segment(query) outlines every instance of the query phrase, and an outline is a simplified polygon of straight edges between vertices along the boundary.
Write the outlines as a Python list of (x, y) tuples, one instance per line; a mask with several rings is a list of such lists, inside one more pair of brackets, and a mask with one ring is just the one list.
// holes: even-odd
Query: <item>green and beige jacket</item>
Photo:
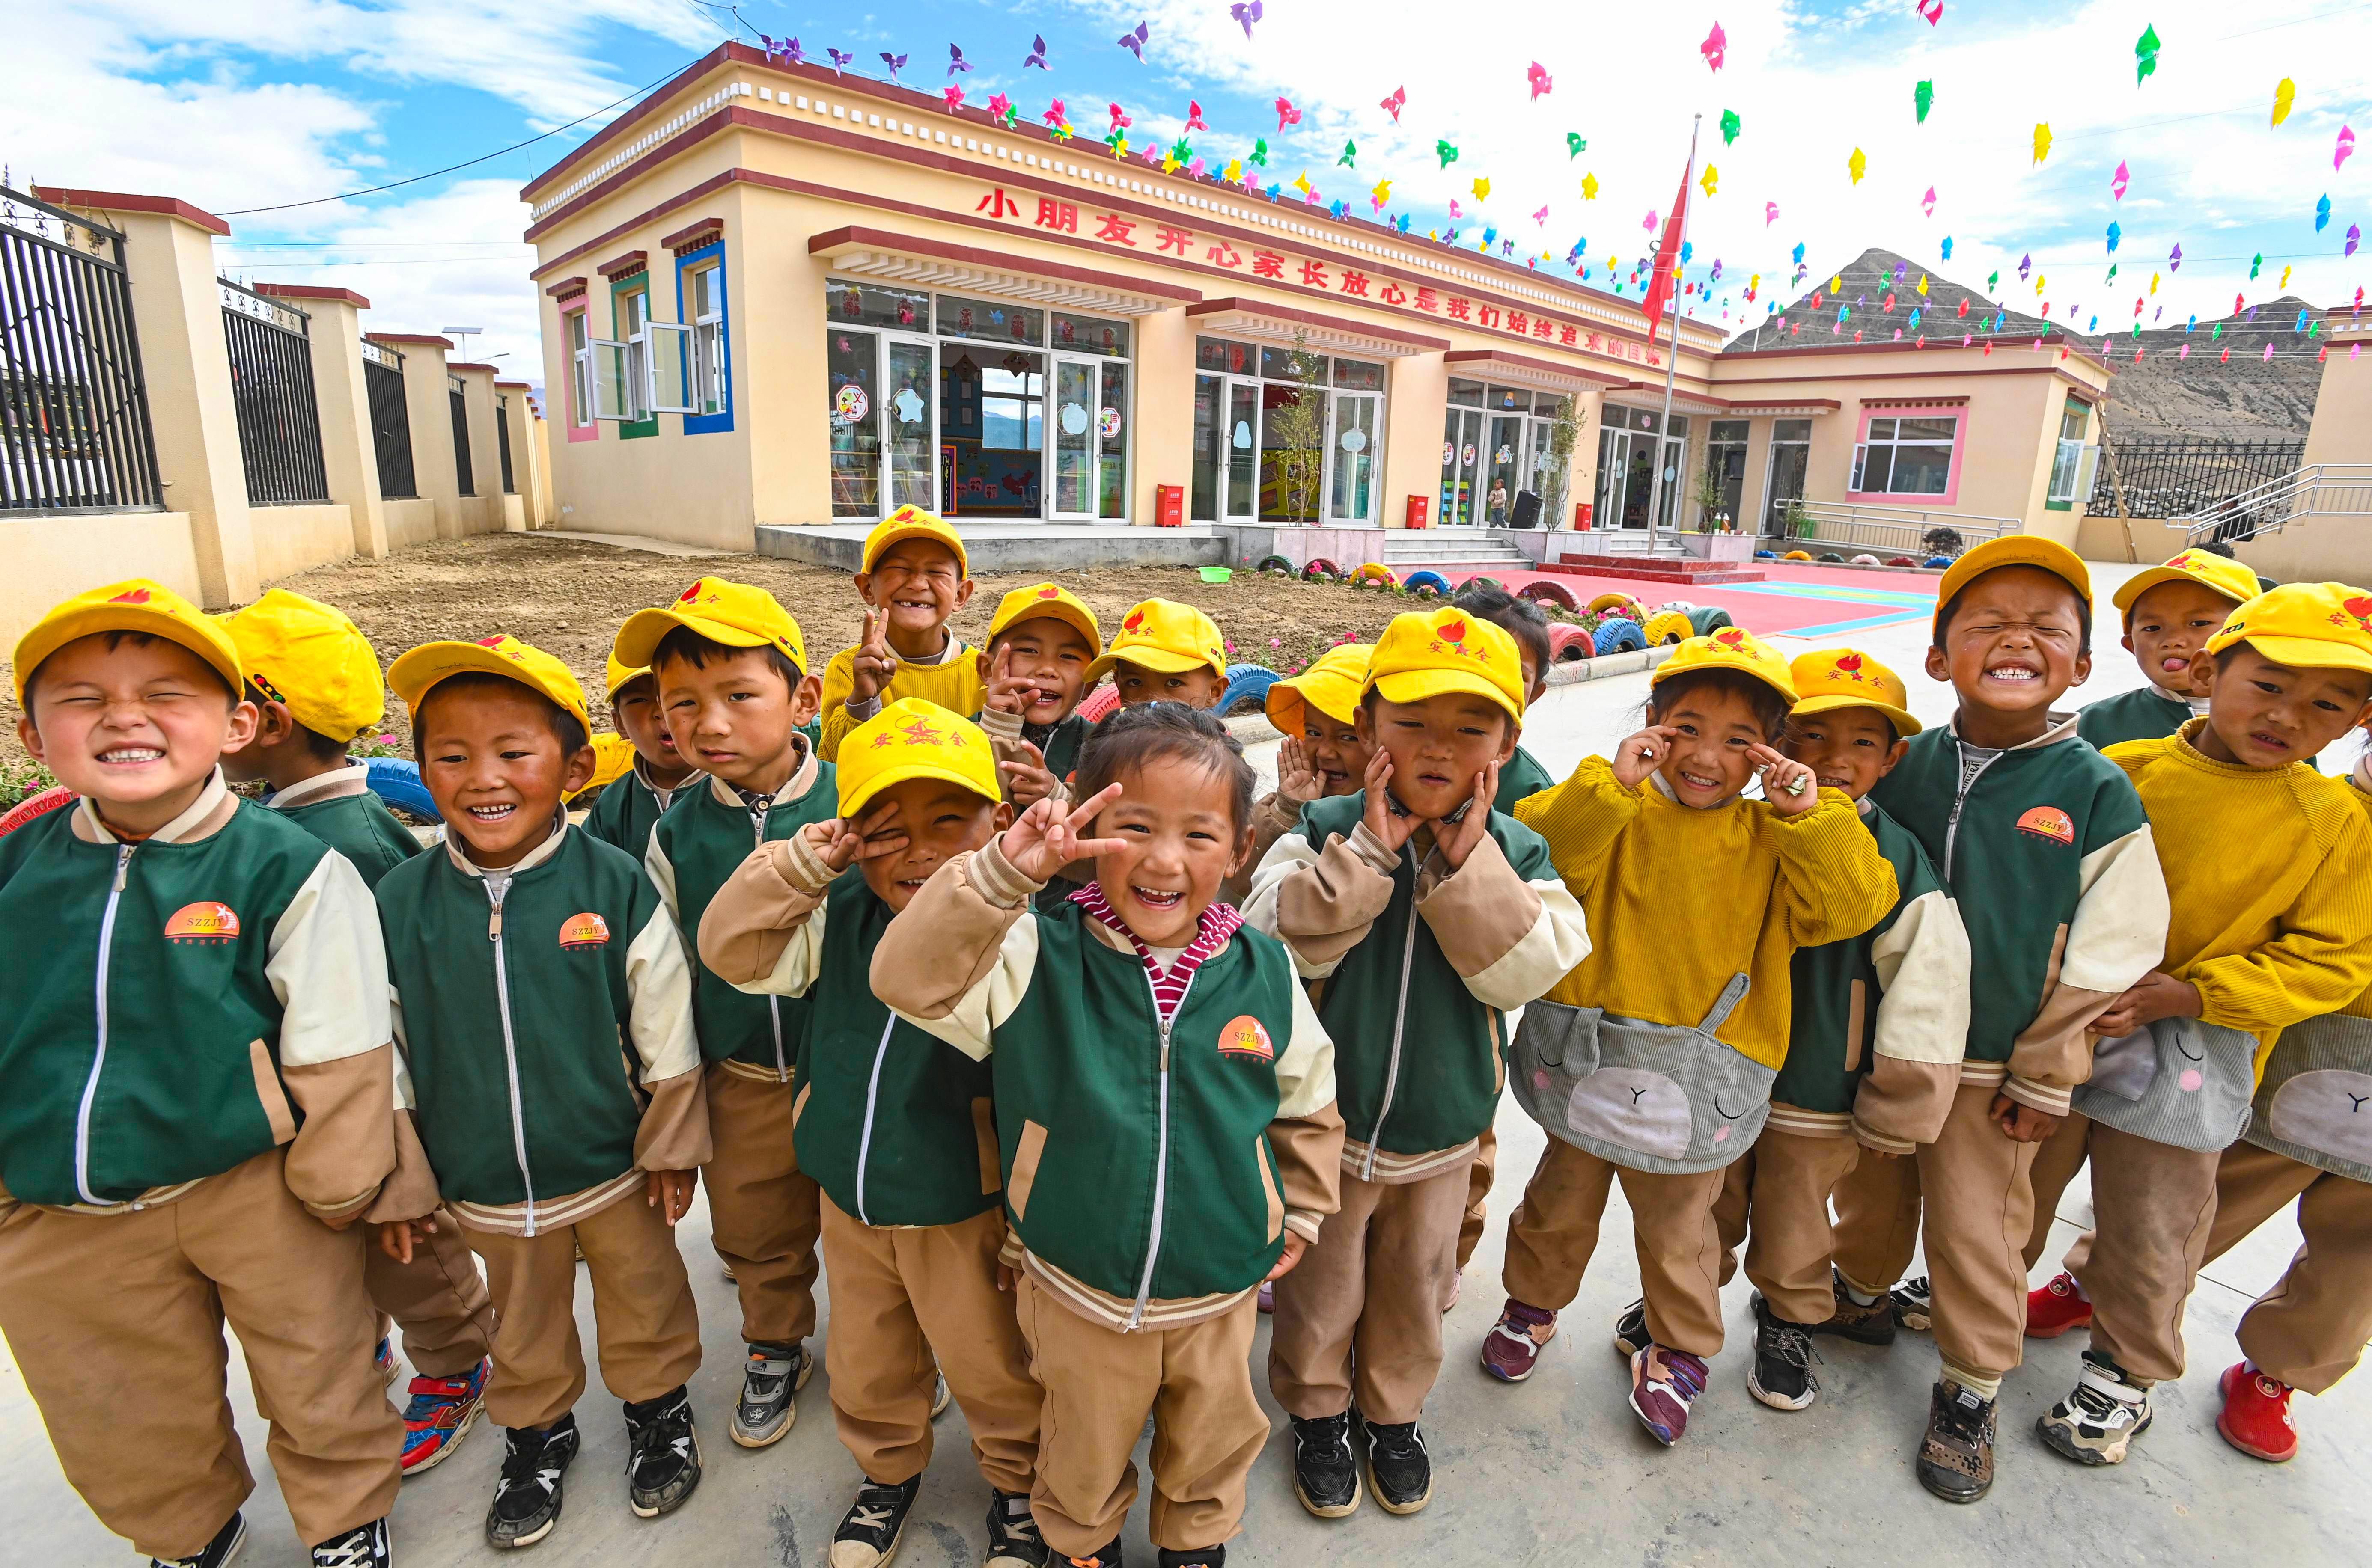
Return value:
[(678, 796), (694, 790), (703, 780), (697, 772), (674, 788), (661, 789), (650, 781), (645, 761), (637, 754), (631, 769), (606, 787), (586, 815), (582, 827), (588, 834), (639, 859), (645, 854), (654, 828)]
[(1334, 1045), (1338, 1107), (1345, 1123), (1344, 1168), (1363, 1179), (1391, 1183), (1419, 1180), (1471, 1159), (1479, 1135), (1492, 1124), (1505, 1080), (1506, 1013), (1545, 993), (1587, 956), (1590, 945), (1581, 908), (1554, 870), (1546, 842), (1513, 819), (1492, 811), (1484, 837), (1453, 872), (1424, 826), (1396, 854), (1366, 828), (1365, 791), (1307, 804), (1294, 830), (1277, 839), (1260, 868), (1245, 918), (1285, 941), (1301, 977), (1327, 981), (1317, 1012)]
[(1544, 766), (1519, 744), (1508, 762), (1502, 766), (1499, 788), (1493, 806), (1497, 812), (1513, 817), (1516, 803), (1532, 795), (1552, 788), (1556, 781)]
[(303, 828), (345, 857), (373, 890), (385, 874), (420, 852), (421, 841), (390, 812), (367, 784), (367, 766), (353, 764), (319, 774), (271, 795), (262, 804)]
[(2111, 745), (2136, 740), (2161, 738), (2173, 734), (2184, 724), (2205, 710), (2204, 701), (2187, 699), (2152, 683), (2087, 704), (2076, 714), (2077, 737), (2104, 752)]
[(184, 813), (139, 842), (119, 842), (87, 798), (31, 821), (0, 841), (0, 925), (11, 933), (0, 991), (0, 1179), (6, 1198), (82, 1213), (114, 1214), (157, 1206), (253, 1157), (285, 1146), (287, 1187), (313, 1214), (339, 1222), (361, 1214), (396, 1168), (395, 1076), (384, 957), (369, 893), (352, 864), (302, 828), (228, 792), (218, 771)]

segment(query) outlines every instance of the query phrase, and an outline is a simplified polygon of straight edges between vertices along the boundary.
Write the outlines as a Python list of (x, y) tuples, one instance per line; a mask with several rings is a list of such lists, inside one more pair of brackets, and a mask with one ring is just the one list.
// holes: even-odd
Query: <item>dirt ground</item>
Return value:
[[(511, 633), (567, 661), (584, 683), (597, 720), (607, 719), (602, 696), (606, 656), (616, 629), (630, 612), (673, 599), (694, 577), (713, 574), (764, 587), (800, 621), (815, 668), (857, 638), (863, 608), (846, 574), (774, 558), (743, 554), (680, 558), (529, 534), (495, 534), (422, 545), (378, 561), (359, 560), (317, 568), (273, 584), (343, 608), (371, 640), (384, 665), (421, 642)], [(1163, 597), (1195, 604), (1213, 616), (1231, 643), (1231, 661), (1261, 663), (1289, 675), (1343, 635), (1369, 642), (1407, 601), (1383, 594), (1238, 572), (1227, 584), (1208, 584), (1191, 567), (1103, 568), (1059, 575), (1060, 580), (1095, 610), (1110, 636), (1127, 609), (1145, 598)], [(973, 598), (954, 621), (959, 635), (980, 642), (1002, 594), (1044, 578), (1007, 575), (980, 578)], [(0, 689), (0, 715), (7, 725), (5, 760), (18, 762), (12, 682)]]

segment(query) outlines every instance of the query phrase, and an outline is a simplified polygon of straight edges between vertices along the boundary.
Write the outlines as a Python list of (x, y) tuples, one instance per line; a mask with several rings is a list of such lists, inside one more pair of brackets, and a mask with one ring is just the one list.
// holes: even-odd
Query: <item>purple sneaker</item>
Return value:
[(1521, 1382), (1532, 1375), (1542, 1349), (1555, 1336), (1556, 1311), (1535, 1307), (1509, 1297), (1482, 1349), (1481, 1359), (1483, 1369), (1494, 1377), (1507, 1383)]
[(1669, 1446), (1685, 1434), (1691, 1408), (1706, 1386), (1708, 1371), (1702, 1358), (1650, 1342), (1634, 1354), (1632, 1361), (1634, 1385), (1630, 1400), (1631, 1408), (1658, 1442)]
[(436, 1466), (452, 1454), (481, 1411), (490, 1365), (483, 1359), (462, 1376), (448, 1378), (416, 1376), (409, 1383), (409, 1401), (403, 1413), (404, 1437), (401, 1459), (401, 1474), (407, 1478)]

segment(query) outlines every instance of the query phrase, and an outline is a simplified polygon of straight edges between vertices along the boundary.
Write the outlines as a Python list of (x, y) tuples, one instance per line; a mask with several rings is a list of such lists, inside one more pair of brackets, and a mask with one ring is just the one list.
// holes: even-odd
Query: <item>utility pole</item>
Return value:
[[(1680, 256), (1686, 252), (1689, 213), (1684, 198), (1679, 240), (1680, 250), (1673, 255), (1674, 286), (1669, 308), (1671, 328), (1662, 414), (1658, 424), (1657, 462), (1652, 474), (1649, 512), (1649, 556), (1655, 555), (1661, 528), (1661, 502), (1669, 446), (1678, 352), (1681, 273)], [(1691, 146), (1682, 189), (1693, 176), (1693, 162), (1703, 119), (1701, 111), (1693, 122)], [(1685, 465), (1685, 445), (1675, 464)], [(1678, 484), (1679, 473), (1675, 466), (1674, 483)]]

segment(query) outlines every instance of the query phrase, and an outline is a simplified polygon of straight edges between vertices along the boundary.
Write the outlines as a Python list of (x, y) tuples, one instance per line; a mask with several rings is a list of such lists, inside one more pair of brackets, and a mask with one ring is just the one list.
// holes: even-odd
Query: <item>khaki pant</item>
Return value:
[(687, 1273), (672, 1228), (639, 1189), (581, 1221), (521, 1237), (471, 1229), (469, 1244), (484, 1260), (498, 1324), (484, 1407), (500, 1426), (544, 1428), (573, 1410), (586, 1388), (587, 1370), (574, 1313), (576, 1251), (581, 1246), (588, 1271), (603, 1382), (612, 1395), (626, 1402), (647, 1401), (685, 1384), (703, 1361), (697, 1316)]
[(1342, 1414), (1354, 1401), (1366, 1420), (1393, 1424), (1417, 1421), (1443, 1361), (1442, 1304), (1454, 1274), (1459, 1227), (1468, 1199), (1469, 1170), (1461, 1165), (1413, 1182), (1387, 1185), (1343, 1173), (1341, 1210), (1323, 1221), (1320, 1239), (1274, 1287), (1269, 1376), (1272, 1392), (1289, 1415), (1304, 1419)]
[(1658, 1345), (1708, 1358), (1718, 1353), (1725, 1340), (1718, 1292), (1720, 1249), (1712, 1212), (1724, 1180), (1723, 1169), (1691, 1175), (1655, 1175), (1622, 1167), (1552, 1136), (1518, 1206), (1510, 1216), (1503, 1281), (1507, 1295), (1532, 1307), (1559, 1310), (1573, 1302), (1598, 1240), (1600, 1222), (1612, 1183), (1619, 1178), (1633, 1213), (1635, 1248), (1649, 1332)]
[[(1836, 1188), (1835, 1266), (1851, 1285), (1866, 1294), (1885, 1292), (1900, 1280), (1920, 1241), (1923, 1218), (1934, 1303), (1933, 1332), (1948, 1368), (1994, 1379), (2021, 1365), (2028, 1276), (2020, 1255), (2033, 1219), (2029, 1175), (2039, 1145), (2008, 1139), (1989, 1115), (1995, 1087), (1961, 1084), (1936, 1141), (1901, 1159), (1864, 1159)], [(1923, 1211), (1923, 1193), (1936, 1197)]]
[(813, 1287), (819, 1273), (820, 1189), (797, 1166), (793, 1138), (793, 1109), (798, 1086), (749, 1078), (719, 1063), (710, 1066), (705, 1082), (715, 1156), (702, 1172), (708, 1193), (715, 1249), (735, 1276), (742, 1310), (742, 1339), (749, 1343), (790, 1346), (812, 1334), (818, 1318)]
[(365, 1226), (336, 1233), (308, 1214), (285, 1185), (283, 1150), (272, 1150), (206, 1181), (180, 1200), (142, 1212), (102, 1215), (62, 1214), (0, 1199), (0, 1325), (66, 1476), (103, 1524), (147, 1555), (169, 1560), (198, 1554), (254, 1490), (227, 1397), (226, 1321), (238, 1336), (260, 1404), (273, 1412), (266, 1450), (300, 1539), (310, 1546), (388, 1515), (397, 1493), (402, 1429), (372, 1369), (372, 1314), (363, 1288)]
[(433, 1236), (415, 1232), (413, 1260), (408, 1265), (399, 1263), (375, 1244), (366, 1247), (366, 1290), (378, 1315), (378, 1337), (387, 1338), (390, 1319), (401, 1330), (404, 1353), (418, 1376), (449, 1379), (466, 1375), (490, 1353), (495, 1328), (491, 1298), (459, 1223), (450, 1212), (441, 1208), (430, 1216), (437, 1228)]
[(1017, 1286), (1017, 1314), (1045, 1395), (1031, 1508), (1042, 1537), (1054, 1551), (1075, 1557), (1090, 1555), (1116, 1538), (1137, 1493), (1137, 1471), (1130, 1457), (1149, 1412), (1153, 1415), (1151, 1539), (1157, 1548), (1186, 1551), (1223, 1543), (1237, 1532), (1244, 1509), (1247, 1478), (1271, 1431), (1252, 1388), (1248, 1363), (1258, 1312), (1250, 1295), (1223, 1315), (1179, 1328), (1122, 1333), (1072, 1312), (1025, 1275)]
[(997, 1255), (1006, 1232), (1000, 1209), (949, 1225), (896, 1228), (869, 1227), (825, 1199), (822, 1209), (822, 1247), (831, 1283), (834, 1316), (825, 1354), (838, 1434), (868, 1481), (900, 1485), (926, 1469), (934, 1450), (931, 1408), (940, 1371), (970, 1427), (975, 1461), (993, 1488), (1008, 1493), (1029, 1492), (1036, 1465), (1041, 1391), (1031, 1376), (1011, 1294), (996, 1288)]
[(2032, 1221), (2022, 1256), (2029, 1274), (2048, 1249), (2049, 1236), (2064, 1194), (2090, 1155), (2093, 1122), (2081, 1113), (2070, 1111), (2052, 1135), (2040, 1145), (2031, 1171)]
[(2218, 1170), (2216, 1209), (2204, 1256), (2213, 1260), (2295, 1198), (2303, 1243), (2284, 1276), (2243, 1315), (2237, 1332), (2241, 1350), (2264, 1374), (2314, 1395), (2325, 1392), (2355, 1367), (2372, 1331), (2372, 1186), (2308, 1166), (2242, 1142), (2224, 1151)]
[(2184, 1305), (2197, 1278), (2215, 1215), (2218, 1155), (2179, 1148), (2095, 1122), (2088, 1128), (2096, 1229), (2076, 1238), (2064, 1263), (2094, 1305), (2090, 1343), (2144, 1387), (2180, 1377), (2186, 1365), (2181, 1326)]
[(1831, 1272), (1833, 1241), (1828, 1201), (1838, 1182), (1855, 1168), (1861, 1151), (1852, 1136), (1822, 1138), (1791, 1133), (1766, 1126), (1747, 1154), (1725, 1168), (1725, 1183), (1713, 1213), (1721, 1248), (1720, 1283), (1727, 1284), (1736, 1270), (1738, 1244), (1747, 1240), (1744, 1270), (1779, 1318), (1801, 1324), (1823, 1322), (1833, 1313), (1835, 1299)]
[(1466, 1204), (1458, 1237), (1455, 1261), (1458, 1272), (1462, 1273), (1471, 1261), (1487, 1225), (1487, 1200), (1493, 1187), (1498, 1149), (1494, 1128), (1486, 1127), (1479, 1137), (1476, 1156), (1470, 1168)]

